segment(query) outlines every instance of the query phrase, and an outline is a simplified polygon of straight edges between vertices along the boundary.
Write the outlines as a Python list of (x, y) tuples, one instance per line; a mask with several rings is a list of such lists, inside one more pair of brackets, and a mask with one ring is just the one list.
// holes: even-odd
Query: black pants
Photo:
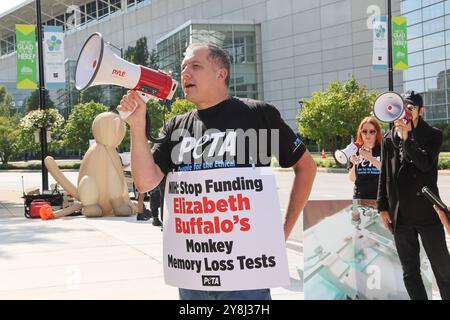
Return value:
[(161, 201), (160, 190), (158, 186), (157, 188), (156, 188), (150, 192), (150, 205), (151, 213), (153, 218), (158, 218), (158, 215), (159, 209), (161, 206)]
[(420, 268), (420, 247), (418, 237), (420, 234), (421, 241), (429, 260), (439, 288), (441, 296), (443, 300), (450, 300), (450, 255), (446, 245), (444, 227), (440, 224), (435, 224), (423, 226), (411, 226), (398, 224), (396, 228), (394, 236), (397, 249), (403, 270), (403, 275), (405, 286), (409, 295), (412, 300), (426, 300), (428, 299), (421, 275)]

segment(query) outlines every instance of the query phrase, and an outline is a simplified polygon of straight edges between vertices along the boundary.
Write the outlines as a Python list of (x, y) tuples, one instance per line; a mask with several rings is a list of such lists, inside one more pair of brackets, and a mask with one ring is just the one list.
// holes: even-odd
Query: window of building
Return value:
[(120, 8), (121, 10), (121, 0), (109, 0), (110, 2), (110, 13), (112, 13), (118, 11)]
[(422, 6), (424, 7), (440, 2), (442, 2), (442, 0), (422, 0)]
[(424, 80), (422, 79), (420, 80), (404, 82), (405, 91), (412, 90), (416, 91), (417, 92), (424, 92)]
[(439, 3), (428, 7), (424, 7), (422, 10), (422, 15), (423, 21), (430, 20), (444, 15), (444, 8), (443, 3)]
[(109, 14), (109, 9), (108, 0), (99, 0), (97, 1), (98, 5), (98, 19), (99, 19)]
[(2, 56), (6, 54), (7, 54), (7, 42), (3, 40), (0, 40), (0, 55), (2, 55)]
[(6, 39), (7, 45), (6, 44), (7, 48), (7, 53), (11, 53), (15, 51), (15, 37), (12, 35), (10, 36)]
[(423, 39), (421, 38), (416, 38), (418, 39), (408, 40), (408, 52), (411, 53), (418, 51), (423, 50)]
[(63, 26), (63, 31), (65, 28), (65, 14), (61, 14), (61, 15), (55, 17), (55, 26)]
[(413, 53), (408, 55), (408, 63), (410, 67), (419, 65), (423, 64), (423, 52), (421, 51), (419, 52)]
[(85, 5), (81, 5), (83, 6), (80, 6), (80, 24), (84, 24), (86, 21), (86, 9)]
[(439, 62), (438, 62), (427, 64), (424, 65), (424, 73), (426, 78), (431, 77), (437, 76), (441, 71), (445, 71), (446, 70), (446, 66), (445, 61), (441, 61)]
[(442, 17), (436, 19), (428, 21), (423, 23), (423, 35), (426, 35), (438, 32), (444, 30), (444, 18)]
[(420, 10), (417, 10), (413, 11), (404, 15), (406, 17), (407, 21), (407, 25), (413, 25), (422, 22), (422, 11)]
[(407, 39), (412, 39), (417, 38), (422, 36), (422, 24), (418, 24), (411, 26), (407, 27)]
[(441, 47), (439, 47), (427, 50), (424, 51), (424, 63), (428, 63), (437, 61), (441, 60), (445, 60), (446, 56), (445, 55), (445, 47), (443, 46)]
[(402, 12), (406, 13), (417, 9), (420, 9), (422, 4), (421, 1), (422, 0), (406, 0), (401, 3)]
[(409, 81), (419, 79), (424, 77), (423, 69), (423, 65), (418, 65), (420, 66), (411, 67), (407, 69), (404, 73), (404, 79), (405, 81)]
[(86, 5), (86, 17), (88, 23), (90, 21), (97, 18), (97, 5), (95, 1), (94, 1), (87, 4)]
[(444, 32), (439, 32), (441, 33), (437, 33), (423, 37), (423, 43), (424, 49), (427, 49), (444, 45)]

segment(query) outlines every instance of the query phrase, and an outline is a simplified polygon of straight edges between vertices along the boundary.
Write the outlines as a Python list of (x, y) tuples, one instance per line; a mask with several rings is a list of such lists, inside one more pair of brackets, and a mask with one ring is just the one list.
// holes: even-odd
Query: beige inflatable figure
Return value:
[[(124, 123), (117, 114), (110, 112), (106, 112), (98, 115), (94, 120), (92, 124), (92, 130), (96, 143), (90, 146), (85, 155), (81, 163), (78, 179), (78, 189), (62, 174), (55, 161), (52, 157), (46, 157), (45, 162), (46, 167), (53, 177), (62, 187), (66, 191), (81, 202), (82, 206), (82, 214), (87, 217), (96, 217), (112, 215), (119, 216), (128, 216), (133, 215), (134, 211), (129, 198), (128, 191), (123, 172), (121, 161), (116, 149), (124, 137), (126, 128)], [(72, 211), (67, 209), (68, 214)]]

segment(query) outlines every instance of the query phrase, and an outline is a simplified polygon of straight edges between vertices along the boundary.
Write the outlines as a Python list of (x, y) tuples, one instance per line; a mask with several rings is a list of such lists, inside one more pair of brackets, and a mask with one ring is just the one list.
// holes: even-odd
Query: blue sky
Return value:
[(26, 1), (27, 0), (3, 0), (1, 1), (0, 2), (0, 14), (1, 14), (6, 11)]

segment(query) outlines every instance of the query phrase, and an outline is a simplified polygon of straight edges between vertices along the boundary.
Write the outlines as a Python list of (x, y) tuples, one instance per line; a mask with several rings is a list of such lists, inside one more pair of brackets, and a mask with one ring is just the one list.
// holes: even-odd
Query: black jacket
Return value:
[[(421, 190), (423, 186), (427, 186), (438, 195), (437, 180), (438, 176), (437, 163), (443, 138), (441, 130), (431, 127), (421, 117), (417, 126), (409, 135), (407, 140), (403, 142), (396, 136), (394, 128), (385, 135), (382, 142), (381, 156), (382, 160), (378, 191), (377, 206), (379, 211), (388, 211), (393, 224), (394, 232), (399, 219), (402, 224), (413, 225), (422, 225), (439, 223), (439, 219), (430, 202), (422, 195)], [(403, 149), (403, 160), (401, 160), (401, 153)]]

